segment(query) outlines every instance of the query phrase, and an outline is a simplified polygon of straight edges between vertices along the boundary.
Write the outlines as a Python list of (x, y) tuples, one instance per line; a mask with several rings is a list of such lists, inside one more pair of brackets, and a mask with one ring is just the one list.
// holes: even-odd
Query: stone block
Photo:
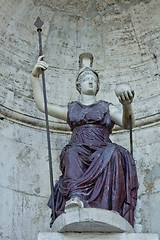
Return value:
[(58, 233), (54, 232), (56, 233), (39, 233), (38, 240), (79, 240), (83, 239), (88, 240), (126, 240), (157, 240), (159, 239), (157, 234), (150, 234), (144, 233), (146, 234), (140, 233), (70, 233)]
[(130, 224), (116, 212), (102, 209), (90, 208), (78, 208), (77, 206), (77, 210), (75, 207), (71, 212), (71, 210), (66, 212), (66, 213), (60, 215), (55, 221), (53, 225), (52, 230), (55, 232), (112, 232), (116, 233), (116, 232), (120, 233), (125, 232), (132, 233), (135, 231), (134, 230)]

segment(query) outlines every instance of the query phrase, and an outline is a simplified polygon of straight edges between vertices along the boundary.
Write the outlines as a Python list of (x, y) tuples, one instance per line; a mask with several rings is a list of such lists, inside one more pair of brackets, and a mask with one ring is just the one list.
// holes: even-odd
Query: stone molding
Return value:
[(159, 240), (158, 235), (159, 234), (143, 233), (71, 233), (73, 232), (67, 233), (61, 233), (53, 232), (55, 233), (48, 232), (50, 233), (39, 233), (38, 238), (38, 240), (79, 240), (83, 239), (92, 240)]
[[(23, 113), (12, 109), (2, 105), (0, 105), (1, 106), (0, 113), (0, 119), (2, 120), (5, 118), (9, 120), (18, 124), (33, 128), (41, 128), (42, 130), (45, 129), (45, 119), (39, 118), (34, 117), (34, 116)], [(133, 130), (133, 131), (138, 129), (139, 128), (148, 128), (152, 126), (159, 125), (160, 123), (160, 113), (154, 113), (156, 114), (149, 115), (141, 118), (137, 118), (136, 120), (136, 124)], [(53, 132), (69, 134), (71, 134), (71, 131), (69, 127), (65, 122), (61, 121), (56, 121), (50, 120), (50, 131)], [(113, 134), (120, 133), (121, 133), (128, 130), (124, 130), (117, 126), (113, 129)]]

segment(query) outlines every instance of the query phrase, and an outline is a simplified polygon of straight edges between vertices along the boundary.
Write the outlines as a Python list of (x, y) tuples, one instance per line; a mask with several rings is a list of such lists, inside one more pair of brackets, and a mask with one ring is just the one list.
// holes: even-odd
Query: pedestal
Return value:
[(55, 221), (52, 228), (53, 232), (47, 233), (39, 233), (38, 240), (83, 240), (81, 239), (90, 240), (158, 240), (158, 234), (152, 234), (134, 233), (134, 230), (130, 224), (116, 212), (101, 209), (89, 208), (75, 208), (65, 213), (60, 215)]
[(72, 233), (74, 232), (66, 233), (58, 233), (54, 232), (52, 233), (40, 233), (38, 239), (39, 240), (158, 240), (158, 235), (156, 234), (152, 234), (134, 233)]

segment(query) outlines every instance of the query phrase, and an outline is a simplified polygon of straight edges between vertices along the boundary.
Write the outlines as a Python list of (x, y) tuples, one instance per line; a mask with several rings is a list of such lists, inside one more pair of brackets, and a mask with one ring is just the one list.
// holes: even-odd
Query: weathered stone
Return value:
[(75, 209), (75, 206), (72, 210), (68, 211), (65, 213), (60, 215), (55, 221), (53, 225), (52, 230), (55, 232), (115, 232), (113, 233), (120, 232), (129, 232), (133, 234), (134, 230), (130, 224), (116, 212), (102, 209), (90, 208), (79, 208)]
[(38, 240), (77, 240), (81, 239), (92, 240), (114, 240), (157, 240), (159, 239), (157, 234), (142, 234), (132, 233), (116, 233), (114, 234), (110, 233), (105, 234), (105, 233), (68, 233), (63, 234), (61, 233), (40, 233), (38, 237)]

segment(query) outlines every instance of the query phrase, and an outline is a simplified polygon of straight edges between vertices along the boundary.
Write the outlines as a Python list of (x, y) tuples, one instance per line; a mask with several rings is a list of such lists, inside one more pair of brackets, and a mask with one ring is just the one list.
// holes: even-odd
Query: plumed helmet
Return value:
[(80, 94), (81, 92), (81, 81), (84, 76), (90, 73), (90, 74), (94, 74), (92, 75), (96, 76), (97, 80), (97, 88), (96, 95), (99, 90), (99, 77), (98, 73), (94, 70), (92, 68), (93, 59), (93, 55), (89, 53), (84, 53), (79, 56), (79, 65), (80, 69), (78, 73), (77, 72), (76, 83), (76, 88), (79, 92)]

